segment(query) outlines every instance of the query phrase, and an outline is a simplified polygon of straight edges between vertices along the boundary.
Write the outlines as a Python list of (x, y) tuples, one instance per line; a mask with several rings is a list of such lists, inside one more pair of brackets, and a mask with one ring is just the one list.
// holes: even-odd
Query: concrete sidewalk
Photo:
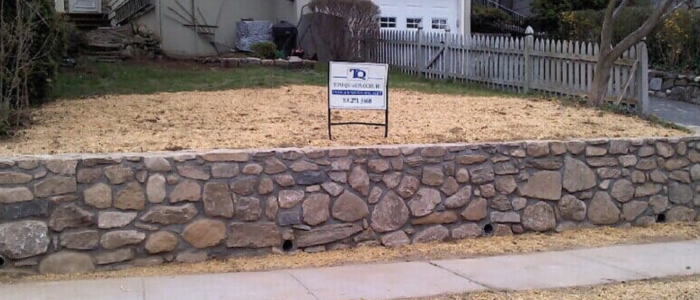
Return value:
[(299, 269), (264, 272), (119, 279), (45, 283), (31, 283), (11, 285), (0, 285), (0, 298), (4, 300), (41, 300), (45, 299), (96, 300), (311, 300), (390, 299), (414, 297), (418, 298), (444, 294), (474, 292), (487, 290), (512, 291), (594, 285), (625, 281), (685, 275), (700, 274), (700, 241), (608, 247), (591, 249), (455, 260), (364, 265), (309, 269)]

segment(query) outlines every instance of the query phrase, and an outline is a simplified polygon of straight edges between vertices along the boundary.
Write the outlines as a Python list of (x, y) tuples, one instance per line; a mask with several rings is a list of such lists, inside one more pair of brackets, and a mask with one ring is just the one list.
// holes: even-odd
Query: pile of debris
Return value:
[(298, 69), (304, 68), (313, 69), (317, 62), (313, 60), (304, 60), (296, 56), (292, 56), (287, 59), (278, 59), (274, 60), (270, 59), (262, 59), (254, 57), (207, 57), (196, 59), (199, 63), (226, 68), (231, 68), (251, 66), (257, 66), (276, 67)]
[(84, 55), (95, 60), (107, 62), (113, 62), (128, 59), (157, 59), (162, 58), (162, 52), (160, 48), (160, 39), (143, 25), (133, 24), (119, 27), (99, 28), (86, 33), (86, 49)]

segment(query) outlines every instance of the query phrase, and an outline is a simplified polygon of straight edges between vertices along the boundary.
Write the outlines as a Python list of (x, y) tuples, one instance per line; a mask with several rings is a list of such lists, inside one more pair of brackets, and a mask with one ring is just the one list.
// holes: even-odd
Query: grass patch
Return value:
[[(58, 76), (53, 96), (59, 99), (69, 99), (108, 95), (152, 94), (163, 92), (206, 91), (216, 91), (249, 88), (275, 88), (287, 85), (302, 85), (327, 86), (327, 64), (318, 64), (314, 70), (292, 70), (273, 68), (254, 67), (227, 69), (209, 67), (191, 62), (173, 61), (164, 62), (139, 62), (114, 64), (106, 63), (84, 63), (74, 69), (66, 69)], [(394, 89), (402, 89), (432, 94), (462, 95), (488, 97), (493, 96), (517, 96), (517, 94), (489, 90), (478, 86), (448, 81), (423, 79), (397, 72), (392, 72), (390, 78), (390, 87)]]

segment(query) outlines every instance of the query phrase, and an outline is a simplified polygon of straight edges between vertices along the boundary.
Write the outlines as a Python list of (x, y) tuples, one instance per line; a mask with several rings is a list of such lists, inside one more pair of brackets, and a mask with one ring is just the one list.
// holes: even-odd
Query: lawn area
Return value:
[[(685, 132), (664, 127), (639, 118), (540, 98), (493, 91), (464, 84), (424, 80), (394, 72), (391, 77), (390, 112), (390, 135), (388, 139), (383, 138), (383, 127), (335, 127), (333, 142), (327, 136), (327, 103), (326, 72), (323, 67), (300, 71), (263, 68), (221, 69), (186, 63), (165, 62), (138, 64), (103, 64), (83, 66), (63, 73), (57, 81), (56, 97), (60, 99), (31, 110), (32, 125), (23, 129), (14, 137), (0, 140), (0, 155), (152, 151), (194, 149), (346, 146), (351, 145), (401, 144), (506, 141), (512, 140), (620, 137), (683, 136)], [(384, 112), (366, 111), (333, 111), (333, 121), (383, 122)]]

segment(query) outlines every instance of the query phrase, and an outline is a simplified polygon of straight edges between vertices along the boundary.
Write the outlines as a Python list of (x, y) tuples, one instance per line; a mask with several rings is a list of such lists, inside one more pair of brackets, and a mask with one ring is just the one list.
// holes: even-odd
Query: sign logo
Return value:
[(355, 68), (352, 68), (348, 69), (348, 79), (354, 80), (363, 81), (367, 80), (367, 76), (368, 70), (366, 69)]

